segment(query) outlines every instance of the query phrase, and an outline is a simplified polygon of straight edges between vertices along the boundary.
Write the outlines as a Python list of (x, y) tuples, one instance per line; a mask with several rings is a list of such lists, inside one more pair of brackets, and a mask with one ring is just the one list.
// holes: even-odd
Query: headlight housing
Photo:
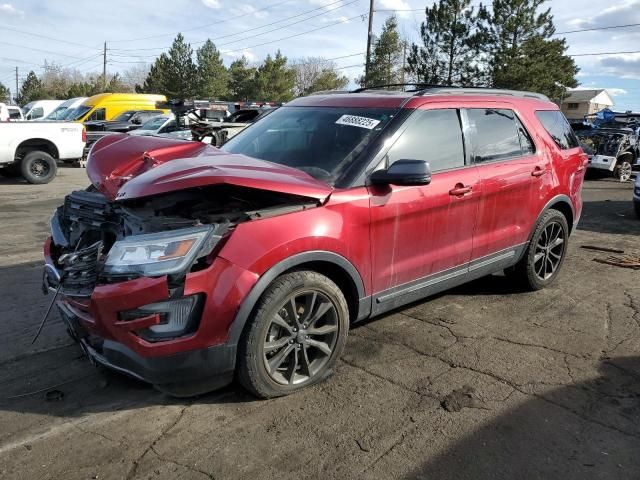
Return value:
[(106, 275), (131, 275), (154, 276), (178, 274), (187, 270), (195, 260), (210, 253), (222, 236), (213, 234), (213, 225), (202, 226), (151, 234), (134, 235), (115, 242), (108, 254), (103, 270)]

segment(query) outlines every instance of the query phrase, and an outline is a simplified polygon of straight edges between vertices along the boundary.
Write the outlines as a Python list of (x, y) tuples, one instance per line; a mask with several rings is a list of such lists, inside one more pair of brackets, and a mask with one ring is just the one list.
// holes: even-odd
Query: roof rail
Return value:
[(508, 96), (539, 99), (540, 100), (549, 101), (548, 97), (542, 94), (525, 91), (503, 89), (499, 89), (484, 87), (435, 87), (431, 88), (426, 88), (419, 93), (419, 95), (434, 95), (451, 94), (458, 95), (462, 94), (473, 95), (487, 95)]
[(412, 83), (399, 83), (385, 84), (367, 87), (362, 87), (351, 91), (350, 93), (360, 93), (365, 91), (396, 87), (414, 87), (410, 89), (405, 88), (401, 91), (414, 93), (417, 96), (432, 94), (465, 94), (488, 95), (502, 95), (527, 98), (533, 98), (546, 101), (549, 101), (548, 97), (542, 94), (532, 92), (503, 89), (497, 89), (489, 87), (462, 87), (446, 85), (433, 84), (418, 82)]
[(411, 83), (398, 83), (382, 84), (373, 86), (363, 87), (353, 90), (349, 93), (359, 93), (370, 90), (375, 90), (393, 87), (406, 87), (411, 86), (411, 89), (407, 89), (401, 90), (407, 92), (419, 92), (429, 88), (453, 88), (448, 86), (435, 84), (431, 84), (422, 82), (415, 82)]
[(321, 90), (323, 91), (318, 91), (308, 94), (308, 96), (323, 95), (343, 94), (347, 94), (352, 92), (348, 90)]

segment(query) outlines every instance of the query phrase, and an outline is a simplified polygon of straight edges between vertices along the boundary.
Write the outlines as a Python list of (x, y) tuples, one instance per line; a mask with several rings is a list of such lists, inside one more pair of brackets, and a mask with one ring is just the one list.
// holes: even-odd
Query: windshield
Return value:
[(160, 128), (167, 121), (167, 117), (160, 116), (156, 116), (144, 123), (139, 129), (140, 130), (156, 130)]
[(126, 111), (114, 118), (114, 121), (126, 122), (137, 112), (135, 111)]
[(66, 106), (64, 107), (61, 107), (63, 106), (57, 108), (44, 118), (50, 120), (60, 120), (64, 118), (68, 110)]
[(73, 110), (73, 113), (66, 117), (66, 119), (69, 120), (73, 121), (78, 120), (81, 118), (88, 112), (93, 108), (93, 106), (88, 106), (82, 105)]
[(346, 170), (371, 141), (384, 129), (395, 113), (395, 109), (381, 108), (330, 107), (281, 107), (238, 134), (221, 147), (224, 151), (244, 155), (303, 170), (315, 178), (334, 185)]

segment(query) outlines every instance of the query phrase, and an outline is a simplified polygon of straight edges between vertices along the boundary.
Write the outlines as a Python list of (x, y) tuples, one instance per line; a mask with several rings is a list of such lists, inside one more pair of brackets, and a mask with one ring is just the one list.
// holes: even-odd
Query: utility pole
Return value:
[(364, 86), (366, 87), (370, 65), (370, 58), (372, 38), (372, 28), (374, 9), (374, 0), (370, 0), (369, 14), (368, 19), (368, 33), (366, 53), (365, 74), (365, 82)]
[(103, 90), (106, 90), (106, 77), (107, 57), (107, 44), (105, 40), (104, 44), (103, 55)]
[(19, 94), (18, 85), (18, 68), (16, 65), (15, 70), (15, 84), (16, 90), (15, 88), (14, 99), (17, 106), (17, 99)]

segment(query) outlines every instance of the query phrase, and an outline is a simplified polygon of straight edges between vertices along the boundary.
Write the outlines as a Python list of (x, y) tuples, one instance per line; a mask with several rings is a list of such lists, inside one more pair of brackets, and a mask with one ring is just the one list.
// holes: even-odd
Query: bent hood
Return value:
[(183, 189), (222, 184), (226, 184), (303, 196), (323, 201), (331, 194), (331, 187), (300, 170), (237, 154), (229, 154), (204, 143), (143, 136), (131, 136), (124, 134), (113, 134), (100, 140), (94, 144), (87, 163), (87, 173), (93, 185), (111, 200), (125, 200), (160, 194)]

